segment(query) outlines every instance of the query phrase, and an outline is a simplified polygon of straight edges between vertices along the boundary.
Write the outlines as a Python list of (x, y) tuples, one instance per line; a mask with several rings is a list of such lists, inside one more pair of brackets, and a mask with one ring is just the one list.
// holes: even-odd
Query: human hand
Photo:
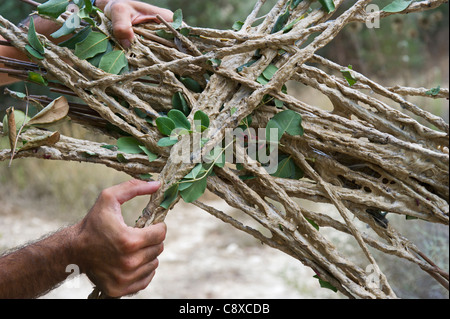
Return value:
[(156, 16), (159, 15), (169, 22), (173, 21), (173, 12), (167, 9), (160, 8), (143, 2), (130, 0), (96, 0), (96, 6), (103, 10), (106, 16), (111, 19), (113, 26), (113, 31), (115, 36), (124, 48), (129, 48), (134, 38), (134, 33), (132, 27), (134, 25), (150, 21), (159, 22)]
[(81, 272), (85, 273), (94, 284), (110, 297), (118, 297), (135, 293), (147, 287), (154, 275), (158, 264), (157, 256), (161, 254), (166, 233), (166, 225), (161, 223), (140, 229), (127, 226), (124, 222), (121, 212), (121, 205), (137, 196), (154, 193), (160, 186), (159, 182), (147, 182), (136, 180), (132, 180), (106, 189), (102, 192), (91, 210), (79, 224), (79, 234), (75, 248), (80, 259), (79, 264)]

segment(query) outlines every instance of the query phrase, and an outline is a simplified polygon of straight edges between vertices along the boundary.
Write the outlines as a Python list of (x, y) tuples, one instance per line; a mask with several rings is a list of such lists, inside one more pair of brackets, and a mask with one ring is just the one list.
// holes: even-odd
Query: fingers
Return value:
[(113, 31), (115, 36), (119, 41), (123, 47), (128, 48), (131, 44), (134, 38), (134, 33), (132, 27), (132, 19), (133, 9), (128, 5), (124, 3), (112, 3), (112, 6), (108, 5), (105, 9), (106, 14), (111, 20), (113, 24)]
[(147, 247), (161, 244), (165, 240), (167, 228), (165, 223), (160, 223), (142, 228), (129, 228), (128, 231), (129, 231), (128, 238), (130, 249), (136, 251)]
[(106, 189), (102, 193), (102, 197), (107, 197), (108, 200), (113, 200), (117, 201), (120, 205), (132, 199), (137, 196), (146, 195), (152, 194), (158, 190), (160, 186), (160, 182), (147, 182), (139, 180), (134, 179), (111, 187)]
[(133, 25), (151, 21), (160, 22), (156, 17), (158, 14), (164, 19), (168, 22), (173, 22), (173, 12), (170, 10), (162, 8), (141, 2), (134, 2), (133, 4), (134, 8), (141, 14), (131, 21)]
[(102, 286), (105, 287), (105, 292), (112, 297), (117, 297), (135, 293), (147, 287), (155, 275), (155, 271), (159, 265), (159, 262), (157, 258), (163, 250), (163, 245), (161, 244), (143, 249), (133, 254), (121, 258), (120, 264), (116, 267), (110, 275), (105, 276)]
[(161, 8), (145, 3), (137, 1), (116, 0), (108, 3), (104, 10), (105, 14), (112, 20), (114, 34), (124, 48), (129, 48), (134, 38), (134, 34), (132, 26), (138, 24), (152, 21), (158, 23), (157, 14), (161, 15), (165, 20), (171, 22), (173, 19), (173, 12), (169, 10)]

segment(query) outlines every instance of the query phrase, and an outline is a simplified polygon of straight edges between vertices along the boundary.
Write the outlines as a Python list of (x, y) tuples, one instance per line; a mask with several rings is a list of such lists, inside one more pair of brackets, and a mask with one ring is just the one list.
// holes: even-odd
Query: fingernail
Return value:
[(125, 39), (121, 40), (121, 42), (122, 46), (126, 49), (130, 48), (131, 44), (131, 41), (127, 39)]

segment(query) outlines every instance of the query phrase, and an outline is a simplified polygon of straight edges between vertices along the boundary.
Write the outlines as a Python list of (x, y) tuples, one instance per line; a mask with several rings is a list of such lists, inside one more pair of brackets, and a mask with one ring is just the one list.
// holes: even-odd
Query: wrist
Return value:
[(75, 264), (80, 268), (80, 272), (83, 273), (85, 268), (85, 264), (83, 258), (85, 249), (84, 248), (86, 241), (82, 235), (83, 225), (83, 221), (81, 221), (76, 224), (70, 226), (66, 229), (67, 233), (66, 234), (68, 238), (68, 241), (71, 245), (67, 247), (68, 251), (68, 259), (71, 264)]

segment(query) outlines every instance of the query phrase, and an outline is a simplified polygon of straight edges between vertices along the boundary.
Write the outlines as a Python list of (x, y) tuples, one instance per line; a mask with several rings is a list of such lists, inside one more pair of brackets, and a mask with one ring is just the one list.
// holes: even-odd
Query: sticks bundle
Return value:
[[(239, 170), (233, 164), (214, 168), (214, 174), (208, 177), (207, 188), (256, 221), (264, 231), (248, 226), (199, 200), (192, 202), (198, 207), (269, 245), (286, 253), (310, 267), (325, 281), (350, 298), (397, 298), (367, 246), (417, 265), (448, 289), (449, 276), (392, 226), (385, 217), (386, 213), (418, 218), (428, 222), (449, 225), (449, 185), (448, 124), (441, 118), (408, 101), (406, 97), (418, 95), (433, 98), (448, 98), (448, 89), (441, 89), (435, 95), (427, 95), (425, 89), (386, 87), (353, 70), (349, 71), (357, 83), (351, 86), (339, 73), (346, 68), (316, 54), (317, 50), (325, 46), (350, 22), (362, 23), (376, 16), (383, 18), (394, 13), (383, 12), (365, 13), (365, 7), (372, 1), (360, 0), (337, 16), (322, 9), (309, 10), (313, 0), (302, 1), (292, 10), (286, 25), (292, 24), (292, 29), (274, 32), (274, 28), (293, 1), (280, 0), (257, 26), (253, 26), (266, 0), (259, 0), (239, 31), (206, 29), (184, 26), (189, 35), (184, 35), (167, 23), (135, 26), (135, 32), (140, 35), (127, 54), (130, 72), (120, 75), (109, 74), (76, 57), (71, 50), (57, 46), (44, 37), (40, 37), (46, 48), (43, 60), (35, 60), (33, 64), (4, 59), (0, 61), (12, 69), (9, 74), (20, 77), (22, 71), (32, 68), (59, 82), (55, 88), (64, 94), (79, 96), (86, 105), (71, 105), (69, 115), (78, 122), (108, 134), (103, 124), (111, 124), (134, 137), (159, 158), (151, 163), (145, 155), (125, 154), (126, 161), (117, 161), (117, 151), (103, 148), (102, 144), (63, 136), (55, 145), (16, 153), (15, 158), (32, 157), (93, 162), (106, 165), (135, 177), (149, 173), (156, 173), (163, 186), (151, 199), (136, 223), (136, 228), (162, 221), (180, 197), (167, 208), (160, 206), (170, 188), (190, 172), (207, 149), (222, 142), (226, 129), (237, 127), (251, 114), (254, 129), (266, 127), (271, 118), (284, 110), (291, 110), (301, 115), (304, 132), (302, 136), (283, 135), (280, 141), (280, 151), (290, 157), (304, 172), (303, 179), (290, 179), (271, 176), (261, 165), (237, 145), (235, 152), (246, 159)], [(182, 140), (170, 148), (157, 145), (162, 136), (155, 125), (139, 116), (133, 109), (143, 110), (153, 121), (172, 108), (172, 97), (180, 91), (191, 108), (188, 120), (192, 122), (195, 111), (202, 110), (212, 120), (206, 135), (208, 141), (202, 149), (191, 154), (192, 163), (179, 162), (174, 159), (191, 142)], [(371, 285), (372, 273), (344, 257), (314, 224), (353, 236), (366, 256), (368, 264), (377, 275), (378, 283)], [(329, 97), (335, 110), (329, 112), (286, 93), (282, 88), (289, 81), (295, 81), (315, 89)], [(0, 33), (12, 45), (22, 50), (28, 42), (26, 33), (0, 16)], [(295, 198), (333, 204), (341, 214), (342, 220), (301, 207)], [(448, 1), (443, 0), (415, 1), (401, 14), (433, 9)], [(276, 65), (277, 71), (266, 85), (256, 80), (269, 65)], [(203, 87), (200, 92), (187, 89), (179, 77), (190, 77)], [(110, 21), (100, 13), (99, 29), (113, 39)], [(157, 37), (158, 29), (174, 35), (174, 41)], [(0, 160), (10, 159), (10, 150), (2, 150)], [(31, 129), (23, 134), (44, 134), (40, 129)], [(373, 235), (368, 235), (361, 224), (370, 226)], [(344, 1), (335, 0), (334, 4), (338, 10)], [(282, 102), (282, 108), (273, 105), (274, 99)], [(262, 103), (266, 96), (273, 97), (272, 102)], [(242, 172), (254, 178), (241, 179)], [(94, 297), (100, 297), (100, 292), (95, 290)], [(219, 66), (210, 61), (221, 61)], [(86, 152), (97, 156), (85, 156)]]

